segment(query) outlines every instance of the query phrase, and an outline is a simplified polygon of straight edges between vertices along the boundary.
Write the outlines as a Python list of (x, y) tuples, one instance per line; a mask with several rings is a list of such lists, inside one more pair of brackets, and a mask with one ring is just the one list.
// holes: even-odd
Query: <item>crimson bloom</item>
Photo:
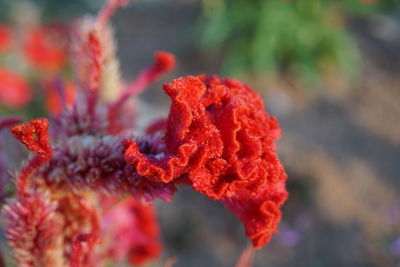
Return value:
[(30, 89), (28, 84), (24, 77), (18, 73), (8, 69), (0, 67), (0, 103), (11, 108), (19, 108), (24, 106), (30, 101), (31, 97)]
[(190, 183), (194, 189), (213, 199), (221, 200), (229, 210), (235, 213), (244, 224), (247, 236), (253, 241), (254, 247), (260, 248), (267, 244), (271, 236), (276, 230), (281, 217), (280, 207), (288, 196), (285, 187), (286, 174), (277, 156), (274, 142), (279, 138), (281, 132), (276, 119), (266, 112), (261, 98), (249, 87), (233, 79), (221, 79), (216, 76), (191, 76), (178, 79), (164, 86), (164, 90), (172, 98), (172, 103), (167, 121), (166, 132), (164, 137), (165, 149), (164, 158), (155, 158), (142, 152), (137, 143), (131, 140), (125, 140), (125, 157), (128, 163), (136, 167), (139, 174), (153, 181), (168, 183), (181, 182)]
[(0, 53), (4, 53), (5, 52), (10, 48), (12, 39), (12, 35), (11, 31), (8, 26), (1, 24), (0, 25)]
[[(234, 79), (221, 79), (216, 76), (190, 76), (177, 79), (163, 87), (172, 101), (168, 119), (153, 122), (140, 137), (134, 131), (134, 116), (124, 108), (133, 103), (128, 98), (142, 91), (175, 66), (174, 55), (164, 52), (155, 53), (155, 63), (139, 73), (138, 77), (114, 99), (102, 99), (102, 90), (120, 88), (118, 81), (108, 70), (117, 71), (118, 64), (112, 64), (115, 51), (107, 23), (111, 13), (126, 0), (109, 0), (96, 18), (88, 17), (78, 25), (77, 37), (74, 43), (77, 75), (76, 94), (68, 100), (68, 88), (60, 79), (45, 84), (54, 95), (54, 103), (62, 108), (50, 110), (54, 117), (50, 125), (46, 119), (37, 119), (12, 128), (12, 134), (34, 154), (21, 168), (16, 177), (16, 199), (9, 202), (5, 209), (8, 225), (6, 232), (18, 265), (89, 267), (100, 266), (108, 261), (128, 259), (131, 264), (141, 264), (160, 255), (162, 247), (159, 240), (159, 228), (151, 201), (156, 197), (170, 202), (179, 184), (192, 186), (195, 190), (214, 200), (220, 201), (243, 222), (247, 236), (256, 248), (264, 247), (276, 231), (281, 217), (280, 209), (287, 197), (285, 183), (287, 176), (276, 152), (275, 143), (281, 133), (277, 120), (266, 112), (261, 97), (248, 86)], [(26, 50), (33, 63), (45, 70), (53, 71), (63, 65), (61, 49), (52, 46), (42, 28), (32, 32)], [(243, 255), (243, 265), (250, 264), (252, 252), (251, 248)]]
[(31, 65), (36, 68), (46, 71), (51, 72), (58, 72), (66, 65), (68, 53), (67, 49), (68, 49), (67, 41), (65, 38), (65, 31), (61, 28), (48, 26), (40, 28), (39, 27), (30, 29), (28, 33), (25, 41), (24, 48), (25, 55)]

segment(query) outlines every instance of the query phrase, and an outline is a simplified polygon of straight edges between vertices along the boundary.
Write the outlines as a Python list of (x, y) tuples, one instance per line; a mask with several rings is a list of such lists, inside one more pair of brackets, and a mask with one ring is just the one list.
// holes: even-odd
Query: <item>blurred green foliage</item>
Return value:
[(78, 17), (84, 14), (93, 13), (100, 8), (104, 1), (98, 0), (75, 0), (71, 1), (67, 0), (0, 0), (0, 21), (6, 21), (10, 19), (10, 11), (15, 5), (20, 4), (25, 2), (36, 7), (40, 10), (44, 22), (48, 21), (57, 20), (70, 20), (73, 18)]
[(400, 6), (400, 0), (384, 0), (380, 2), (372, 3), (361, 2), (357, 0), (344, 0), (340, 1), (328, 0), (210, 0), (204, 1), (203, 12), (201, 42), (204, 48), (219, 47), (223, 52), (223, 70), (226, 74), (235, 75), (245, 72), (255, 74), (270, 75), (291, 74), (301, 81), (306, 82), (315, 82), (320, 80), (326, 70), (333, 70), (348, 79), (358, 72), (360, 61), (360, 55), (355, 41), (345, 28), (349, 16), (365, 17), (374, 13), (392, 9)]

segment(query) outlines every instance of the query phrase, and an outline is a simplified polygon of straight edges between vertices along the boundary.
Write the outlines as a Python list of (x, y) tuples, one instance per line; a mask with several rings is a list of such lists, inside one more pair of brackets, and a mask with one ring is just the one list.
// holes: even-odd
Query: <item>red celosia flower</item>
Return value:
[[(11, 243), (26, 231), (38, 234), (28, 236), (27, 242), (12, 244), (15, 253), (20, 253), (20, 259), (27, 255), (35, 260), (35, 266), (41, 266), (42, 251), (34, 250), (47, 240), (55, 248), (61, 239), (61, 266), (99, 266), (110, 258), (117, 259), (127, 258), (132, 264), (140, 264), (160, 255), (159, 229), (152, 206), (142, 206), (141, 201), (151, 201), (155, 196), (170, 201), (178, 183), (188, 185), (211, 198), (220, 201), (244, 223), (246, 234), (256, 248), (266, 245), (276, 229), (281, 217), (280, 208), (287, 197), (285, 185), (286, 174), (276, 154), (275, 141), (280, 137), (280, 129), (276, 120), (265, 112), (262, 99), (247, 86), (235, 80), (204, 76), (180, 78), (164, 86), (165, 92), (173, 99), (167, 122), (158, 122), (150, 126), (147, 135), (131, 140), (121, 141), (132, 135), (121, 135), (131, 129), (131, 124), (121, 123), (120, 118), (133, 119), (120, 109), (129, 97), (141, 91), (175, 65), (175, 59), (171, 54), (163, 52), (157, 53), (155, 63), (141, 73), (113, 104), (101, 99), (103, 89), (119, 87), (118, 79), (107, 78), (107, 64), (113, 60), (114, 47), (109, 36), (111, 32), (106, 24), (116, 7), (123, 4), (126, 0), (109, 0), (97, 18), (89, 18), (81, 23), (78, 31), (76, 60), (80, 92), (71, 108), (66, 108), (65, 89), (53, 84), (60, 100), (65, 109), (55, 118), (51, 134), (52, 147), (49, 141), (47, 120), (40, 119), (12, 128), (13, 135), (35, 154), (22, 168), (16, 178), (17, 200), (8, 206), (9, 226), (7, 233)], [(27, 53), (32, 52), (33, 63), (42, 69), (55, 70), (58, 49), (46, 45), (46, 38), (41, 31), (34, 39), (32, 47), (27, 46)], [(109, 210), (104, 203), (108, 196), (113, 203), (122, 196), (129, 198)], [(56, 228), (41, 232), (51, 219)], [(250, 264), (251, 250), (243, 258), (243, 264)], [(24, 244), (35, 244), (32, 250)], [(163, 138), (158, 132), (166, 131)], [(34, 61), (40, 59), (44, 65)], [(100, 239), (102, 244), (94, 246)]]
[(0, 53), (4, 53), (5, 52), (10, 48), (12, 39), (12, 35), (11, 31), (7, 25), (0, 24)]
[(65, 34), (64, 30), (58, 27), (44, 27), (40, 28), (34, 28), (29, 31), (25, 41), (24, 48), (25, 54), (31, 65), (39, 69), (51, 72), (57, 72), (61, 70), (65, 65), (67, 61), (67, 47), (68, 49), (67, 41), (65, 38)]
[(142, 264), (150, 260), (157, 258), (160, 254), (162, 246), (159, 240), (159, 227), (156, 219), (154, 207), (151, 205), (145, 205), (141, 204), (132, 198), (128, 198), (108, 211), (103, 218), (104, 236), (111, 238), (108, 252), (109, 256), (117, 260), (122, 260), (127, 257), (131, 263), (135, 265)]
[(26, 124), (15, 126), (11, 129), (11, 133), (22, 143), (30, 150), (35, 153), (35, 156), (24, 166), (19, 175), (17, 181), (17, 193), (20, 198), (22, 198), (27, 195), (28, 180), (31, 175), (43, 164), (51, 157), (52, 153), (52, 149), (49, 141), (48, 132), (48, 121), (45, 119), (38, 119), (30, 121)]
[[(140, 264), (160, 255), (161, 248), (158, 227), (152, 206), (143, 206), (137, 202), (151, 200), (156, 196), (169, 201), (176, 190), (175, 185), (152, 181), (139, 175), (134, 167), (126, 163), (123, 152), (122, 140), (126, 138), (109, 132), (107, 127), (110, 122), (107, 118), (108, 105), (100, 101), (102, 85), (103, 66), (107, 63), (107, 38), (103, 38), (104, 28), (96, 24), (106, 23), (111, 11), (124, 2), (120, 0), (110, 0), (103, 13), (93, 25), (87, 23), (88, 29), (82, 37), (83, 53), (87, 56), (89, 72), (78, 86), (82, 89), (71, 107), (68, 107), (64, 88), (59, 83), (50, 85), (64, 108), (61, 113), (56, 115), (51, 134), (52, 147), (48, 133), (48, 120), (34, 120), (26, 124), (14, 127), (12, 131), (13, 135), (35, 154), (22, 168), (16, 178), (16, 202), (11, 207), (8, 232), (13, 233), (12, 227), (21, 221), (24, 225), (19, 234), (24, 230), (35, 231), (42, 236), (34, 236), (34, 241), (27, 240), (24, 244), (33, 250), (33, 253), (22, 251), (34, 260), (34, 266), (50, 266), (40, 262), (43, 258), (35, 246), (31, 247), (32, 242), (47, 240), (61, 240), (61, 255), (56, 255), (62, 263), (51, 266), (71, 266), (80, 267), (100, 266), (111, 257), (115, 258), (122, 253), (132, 264)], [(14, 211), (22, 214), (17, 208), (22, 207), (28, 210), (23, 214), (34, 218), (38, 214), (42, 220), (48, 219), (40, 207), (47, 207), (45, 200), (54, 203), (51, 217), (60, 221), (52, 223), (62, 231), (50, 237), (40, 227), (47, 225), (37, 220), (28, 221), (22, 216), (12, 216)], [(148, 70), (139, 84), (142, 89), (172, 67), (170, 54), (162, 53), (157, 55), (156, 63)], [(137, 139), (140, 149), (153, 157), (161, 157), (164, 145), (160, 143), (160, 136), (145, 136)], [(104, 195), (119, 196), (132, 196), (133, 198), (123, 202), (109, 212), (102, 205), (101, 201)], [(99, 224), (103, 218), (108, 227), (101, 231)], [(19, 253), (22, 245), (13, 246), (14, 253)], [(35, 198), (40, 196), (49, 196), (41, 202)], [(9, 239), (12, 243), (15, 238), (9, 234)], [(97, 240), (103, 242), (99, 246), (95, 246)], [(37, 211), (31, 203), (37, 203)], [(25, 260), (19, 255), (17, 260)]]
[(156, 159), (143, 153), (134, 141), (125, 141), (125, 157), (128, 163), (136, 167), (138, 173), (154, 181), (159, 181), (167, 183), (172, 182), (179, 178), (188, 178), (194, 189), (206, 195), (211, 198), (223, 201), (227, 208), (234, 212), (245, 225), (247, 236), (252, 240), (255, 247), (259, 248), (267, 244), (271, 236), (277, 230), (277, 225), (280, 220), (280, 207), (288, 196), (285, 187), (286, 174), (277, 156), (274, 142), (280, 137), (280, 130), (276, 119), (268, 115), (264, 110), (264, 106), (261, 98), (247, 86), (233, 79), (220, 79), (216, 76), (210, 77), (196, 77), (191, 76), (178, 79), (163, 87), (172, 100), (164, 141), (166, 146), (164, 158)]
[(27, 82), (24, 77), (17, 73), (5, 68), (0, 67), (0, 103), (6, 106), (13, 108), (17, 108), (21, 107), (25, 105), (30, 101), (31, 97), (29, 86)]
[(88, 88), (91, 93), (95, 93), (97, 94), (99, 89), (100, 83), (100, 79), (101, 61), (102, 53), (100, 40), (98, 34), (94, 31), (93, 31), (88, 34), (88, 37), (87, 44), (89, 48), (89, 52), (91, 55), (91, 74), (89, 84), (89, 88)]
[(47, 191), (33, 190), (28, 190), (30, 176), (44, 163), (52, 156), (52, 150), (48, 137), (48, 121), (44, 119), (37, 119), (26, 124), (15, 126), (11, 129), (11, 133), (30, 150), (34, 152), (35, 156), (23, 167), (16, 179), (17, 199), (9, 202), (5, 209), (8, 223), (6, 233), (8, 239), (18, 266), (59, 266), (63, 264), (62, 255), (63, 252), (61, 230), (62, 223), (56, 213), (57, 203), (52, 201), (50, 195)]

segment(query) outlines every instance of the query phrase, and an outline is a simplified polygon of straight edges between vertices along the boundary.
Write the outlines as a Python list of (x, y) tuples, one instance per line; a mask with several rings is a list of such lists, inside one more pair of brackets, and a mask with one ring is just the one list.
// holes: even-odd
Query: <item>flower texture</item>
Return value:
[[(49, 163), (40, 170), (41, 175), (47, 183), (65, 190), (79, 191), (84, 190), (93, 190), (102, 192), (108, 195), (118, 193), (129, 193), (134, 196), (138, 200), (145, 202), (152, 201), (156, 196), (166, 201), (171, 201), (172, 197), (176, 190), (174, 184), (167, 184), (146, 179), (137, 174), (136, 170), (125, 162), (123, 155), (123, 148), (121, 145), (123, 138), (116, 136), (105, 136), (79, 135), (68, 138), (65, 141), (54, 146), (54, 155), (49, 161)], [(138, 141), (150, 154), (157, 155), (160, 149), (157, 144), (157, 140), (142, 138)]]
[(229, 210), (236, 214), (244, 224), (247, 236), (253, 241), (254, 247), (260, 248), (267, 244), (271, 236), (276, 230), (281, 216), (280, 207), (287, 198), (285, 186), (286, 174), (276, 154), (275, 143), (281, 132), (276, 119), (268, 115), (264, 108), (262, 100), (251, 88), (233, 79), (221, 79), (215, 76), (191, 76), (178, 79), (163, 87), (172, 100), (164, 138), (165, 150), (164, 157), (157, 159), (141, 151), (137, 143), (131, 140), (125, 140), (125, 157), (128, 163), (136, 167), (138, 173), (153, 181), (168, 183), (177, 181), (188, 180), (194, 189), (213, 199), (221, 200)]

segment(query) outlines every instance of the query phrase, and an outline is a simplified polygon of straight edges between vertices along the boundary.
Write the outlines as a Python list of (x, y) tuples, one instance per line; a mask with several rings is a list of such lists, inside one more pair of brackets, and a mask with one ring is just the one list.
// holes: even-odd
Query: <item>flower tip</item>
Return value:
[(176, 63), (176, 61), (175, 56), (171, 53), (163, 51), (157, 51), (155, 55), (155, 65), (154, 65), (158, 72), (167, 72), (171, 70), (175, 67)]
[(39, 155), (47, 158), (51, 156), (52, 152), (49, 140), (48, 131), (48, 119), (35, 119), (25, 124), (14, 126), (11, 130), (12, 135), (16, 138), (22, 143), (30, 150)]

